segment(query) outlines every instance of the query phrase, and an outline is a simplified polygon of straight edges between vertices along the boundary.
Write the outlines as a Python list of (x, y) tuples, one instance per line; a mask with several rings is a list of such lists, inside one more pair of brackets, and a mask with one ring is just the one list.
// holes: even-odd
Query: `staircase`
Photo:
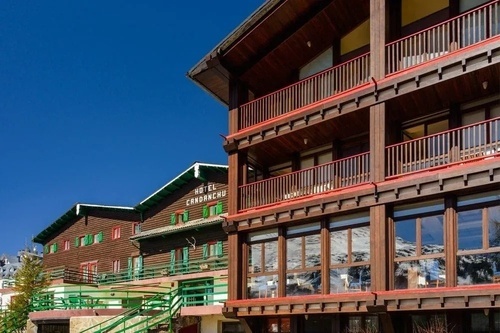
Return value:
[(173, 332), (173, 328), (174, 320), (182, 304), (182, 297), (179, 297), (179, 288), (167, 293), (158, 294), (146, 302), (127, 311), (121, 314), (111, 318), (97, 325), (91, 327), (81, 332), (96, 333), (104, 333), (111, 332), (115, 333), (168, 332)]

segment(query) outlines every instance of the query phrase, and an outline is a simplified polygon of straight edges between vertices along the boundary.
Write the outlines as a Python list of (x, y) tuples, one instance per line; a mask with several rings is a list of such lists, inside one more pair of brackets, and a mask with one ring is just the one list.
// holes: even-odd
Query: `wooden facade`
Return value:
[(84, 283), (97, 283), (98, 273), (113, 271), (113, 261), (119, 265), (114, 269), (126, 269), (129, 257), (138, 256), (138, 251), (129, 240), (133, 233), (133, 225), (140, 222), (140, 215), (131, 208), (87, 205), (78, 204), (73, 207), (54, 223), (47, 229), (36, 237), (35, 241), (41, 243), (44, 247), (44, 258), (43, 263), (45, 270), (49, 272), (62, 270), (66, 273), (61, 277), (69, 282)]
[(224, 315), (241, 320), (250, 332), (340, 332), (374, 328), (381, 332), (412, 332), (418, 324), (423, 327), (436, 320), (454, 332), (495, 332), (500, 330), (500, 245), (498, 236), (500, 212), (500, 1), (443, 0), (424, 3), (410, 0), (330, 1), (268, 0), (189, 71), (189, 77), (229, 107), (229, 133), (224, 144), (229, 160), (228, 216), (223, 226), (229, 234), (229, 296)]
[[(114, 317), (132, 330), (138, 321), (144, 321), (144, 325), (153, 329), (159, 325), (165, 328), (190, 326), (194, 323), (199, 327), (215, 330), (218, 324), (236, 323), (222, 316), (222, 303), (227, 297), (228, 241), (222, 223), (227, 215), (228, 199), (228, 167), (223, 165), (196, 163), (134, 207), (123, 207), (77, 204), (33, 239), (45, 246), (44, 265), (52, 281), (49, 291), (34, 296), (30, 319), (40, 329), (47, 329), (47, 322), (61, 324), (68, 330), (71, 318), (89, 316)], [(112, 322), (92, 329), (90, 320), (78, 319), (71, 331), (108, 331)], [(143, 310), (151, 306), (151, 314), (145, 315)], [(138, 305), (138, 311), (131, 310)]]

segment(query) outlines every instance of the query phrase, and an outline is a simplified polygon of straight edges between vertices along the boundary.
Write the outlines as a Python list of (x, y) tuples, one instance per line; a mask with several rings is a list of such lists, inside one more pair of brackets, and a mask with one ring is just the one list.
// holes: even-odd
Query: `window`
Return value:
[(287, 274), (286, 287), (286, 296), (311, 294), (319, 292), (321, 280), (321, 259), (320, 222), (303, 225), (290, 227), (286, 229), (286, 259), (287, 265), (286, 270)]
[(58, 245), (57, 243), (53, 243), (50, 247), (50, 253), (56, 253), (58, 250)]
[(333, 66), (333, 48), (330, 47), (325, 51), (319, 55), (299, 70), (299, 81), (305, 78), (313, 75)]
[(70, 242), (69, 240), (65, 240), (64, 243), (64, 250), (66, 251), (70, 249)]
[(89, 283), (93, 283), (97, 281), (97, 261), (92, 261), (90, 262), (81, 263), (80, 266), (80, 279), (82, 282)]
[(288, 317), (279, 317), (275, 318), (268, 318), (267, 320), (265, 333), (290, 333), (291, 331), (291, 319)]
[(223, 256), (223, 242), (221, 241), (213, 241), (207, 243), (203, 245), (202, 252), (203, 258), (204, 260), (210, 258), (220, 257)]
[(103, 239), (103, 232), (100, 232), (96, 234), (93, 237), (93, 243), (97, 244), (98, 243), (102, 243)]
[(444, 234), (443, 218), (444, 206), (442, 200), (438, 200), (428, 202), (412, 204), (402, 206), (394, 208), (394, 247), (395, 251), (394, 255), (395, 259), (394, 272), (395, 289), (408, 289), (430, 287), (444, 287), (445, 277)]
[(132, 235), (136, 235), (140, 233), (141, 231), (141, 226), (140, 222), (136, 222), (132, 224)]
[(189, 211), (187, 210), (180, 210), (171, 214), (171, 225), (179, 224), (184, 223), (189, 221)]
[(278, 278), (278, 233), (277, 229), (272, 229), (248, 234), (248, 243), (247, 247), (248, 255), (248, 279), (247, 284), (248, 298), (271, 297), (276, 297)]
[(170, 266), (170, 272), (171, 274), (182, 273), (187, 273), (189, 270), (189, 247), (185, 247), (181, 248), (171, 249)]
[(117, 226), (112, 228), (112, 238), (113, 240), (118, 239), (121, 237), (121, 227), (119, 226)]
[(245, 332), (242, 326), (239, 322), (222, 322), (221, 325), (221, 332), (224, 333), (243, 333)]
[(330, 292), (332, 293), (351, 292), (369, 290), (371, 285), (370, 270), (370, 234), (369, 217), (368, 213), (361, 213), (339, 216), (332, 218), (329, 225), (330, 231), (330, 279), (331, 283)]
[(113, 273), (117, 273), (120, 272), (120, 268), (121, 268), (120, 264), (120, 260), (113, 260), (112, 263), (112, 271)]
[(203, 218), (206, 218), (211, 216), (215, 216), (219, 215), (223, 213), (223, 205), (222, 201), (219, 201), (215, 202), (211, 202), (204, 206), (202, 214)]
[(457, 285), (470, 285), (488, 283), (500, 283), (500, 195), (497, 191), (495, 192), (484, 193), (459, 197), (457, 203), (458, 210), (457, 227), (458, 236), (457, 267)]

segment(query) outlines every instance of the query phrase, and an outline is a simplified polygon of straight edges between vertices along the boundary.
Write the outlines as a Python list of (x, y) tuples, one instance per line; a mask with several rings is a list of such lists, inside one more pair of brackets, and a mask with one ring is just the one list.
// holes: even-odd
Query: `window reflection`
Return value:
[(365, 213), (346, 215), (333, 218), (330, 224), (330, 292), (335, 293), (350, 292), (367, 291), (371, 288), (370, 265), (370, 237), (369, 216)]
[(493, 192), (471, 195), (458, 198), (457, 205), (459, 209), (458, 218), (458, 241), (457, 264), (457, 285), (470, 285), (490, 283), (500, 283), (500, 208), (498, 191)]
[(441, 287), (445, 286), (444, 230), (444, 218), (443, 214), (444, 208), (442, 201), (433, 201), (401, 206), (395, 208), (394, 217), (394, 229), (395, 233), (394, 246), (395, 251), (394, 255), (396, 259), (394, 265), (394, 289), (413, 289), (418, 288)]
[(286, 295), (290, 296), (320, 293), (321, 277), (321, 256), (320, 233), (320, 223), (313, 223), (304, 225), (291, 227), (287, 228), (286, 253), (287, 270), (286, 287)]

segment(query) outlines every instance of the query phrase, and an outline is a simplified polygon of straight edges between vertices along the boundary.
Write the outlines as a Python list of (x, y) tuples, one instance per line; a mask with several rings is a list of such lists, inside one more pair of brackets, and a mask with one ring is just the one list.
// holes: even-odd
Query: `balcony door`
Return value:
[(80, 264), (80, 271), (82, 282), (89, 283), (95, 283), (97, 278), (97, 261), (91, 261), (93, 262), (88, 262)]

